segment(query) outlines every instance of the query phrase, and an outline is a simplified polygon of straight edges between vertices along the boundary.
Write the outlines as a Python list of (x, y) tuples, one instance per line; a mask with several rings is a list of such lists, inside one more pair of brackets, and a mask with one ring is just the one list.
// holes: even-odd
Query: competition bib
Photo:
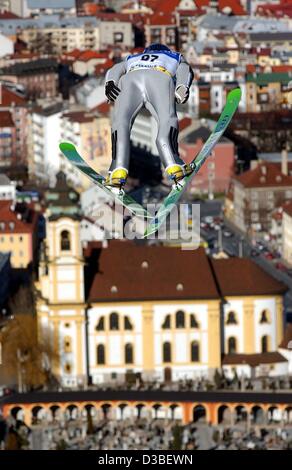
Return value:
[(127, 61), (127, 72), (134, 70), (140, 69), (162, 67), (168, 71), (172, 76), (174, 76), (180, 61), (180, 54), (178, 53), (165, 51), (161, 52), (157, 51), (153, 51), (153, 53), (151, 52), (128, 56)]

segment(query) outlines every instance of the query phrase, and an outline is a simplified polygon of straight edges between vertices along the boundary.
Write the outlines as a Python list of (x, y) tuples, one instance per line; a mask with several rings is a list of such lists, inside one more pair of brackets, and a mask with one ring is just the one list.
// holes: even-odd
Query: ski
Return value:
[(226, 104), (213, 131), (207, 140), (199, 153), (190, 164), (193, 168), (193, 172), (176, 185), (166, 197), (155, 216), (150, 222), (144, 234), (144, 239), (158, 230), (180, 198), (194, 176), (199, 170), (213, 149), (228, 126), (239, 104), (241, 97), (241, 92), (240, 88), (231, 90), (227, 97)]
[(148, 213), (146, 209), (139, 204), (129, 195), (122, 191), (120, 193), (116, 193), (108, 187), (104, 185), (105, 178), (88, 165), (86, 161), (81, 157), (76, 148), (72, 143), (66, 142), (61, 142), (59, 147), (63, 155), (75, 166), (84, 174), (92, 180), (98, 187), (112, 198), (112, 199), (117, 200), (125, 207), (134, 215), (140, 217), (147, 218), (149, 219), (153, 217)]

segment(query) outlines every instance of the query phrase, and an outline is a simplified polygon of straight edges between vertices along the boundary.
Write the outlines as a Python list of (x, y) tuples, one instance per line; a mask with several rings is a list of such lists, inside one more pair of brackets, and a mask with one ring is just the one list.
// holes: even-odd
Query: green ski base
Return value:
[(88, 177), (103, 191), (107, 194), (113, 199), (118, 201), (132, 213), (133, 215), (149, 219), (153, 217), (139, 204), (130, 196), (123, 192), (117, 194), (108, 187), (104, 185), (105, 178), (88, 165), (86, 161), (81, 157), (73, 144), (68, 142), (61, 142), (59, 147), (64, 156), (75, 166), (84, 174)]
[(160, 208), (155, 216), (150, 222), (144, 234), (144, 238), (146, 238), (157, 231), (165, 220), (173, 208), (177, 203), (190, 182), (194, 176), (199, 170), (210, 154), (229, 124), (239, 104), (241, 97), (241, 92), (240, 88), (236, 88), (228, 94), (226, 104), (213, 131), (205, 143), (199, 154), (195, 157), (191, 163), (194, 169), (192, 173), (186, 177), (173, 188), (169, 194), (164, 200)]

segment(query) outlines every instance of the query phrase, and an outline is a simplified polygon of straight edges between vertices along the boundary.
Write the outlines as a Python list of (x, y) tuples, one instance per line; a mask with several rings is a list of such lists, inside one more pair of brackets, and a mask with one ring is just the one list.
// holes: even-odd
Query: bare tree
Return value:
[(41, 336), (38, 336), (37, 320), (35, 316), (19, 314), (7, 322), (0, 334), (0, 338), (3, 348), (3, 361), (5, 365), (5, 371), (6, 375), (18, 378), (17, 379), (19, 391), (27, 391), (42, 386), (47, 386), (51, 384), (53, 376), (52, 371), (59, 360), (59, 356), (54, 349), (47, 330), (42, 330)]

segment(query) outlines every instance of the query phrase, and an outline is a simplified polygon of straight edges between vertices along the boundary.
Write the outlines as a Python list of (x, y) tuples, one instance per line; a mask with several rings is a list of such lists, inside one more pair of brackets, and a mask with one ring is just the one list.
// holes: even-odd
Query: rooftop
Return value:
[(56, 61), (52, 59), (39, 59), (37, 60), (28, 62), (16, 63), (13, 65), (0, 69), (0, 75), (29, 75), (44, 72), (52, 71), (56, 72), (58, 65)]
[(252, 367), (256, 367), (262, 364), (266, 364), (281, 363), (289, 361), (277, 351), (275, 352), (271, 352), (251, 354), (228, 354), (224, 356), (222, 363), (224, 365), (241, 365), (246, 364)]
[(38, 219), (38, 215), (35, 211), (31, 209), (25, 204), (15, 204), (11, 201), (0, 201), (0, 233), (9, 233), (13, 234), (18, 233), (33, 233)]
[(271, 295), (283, 294), (287, 289), (285, 285), (278, 281), (268, 274), (255, 263), (251, 260), (247, 258), (234, 258), (222, 259), (212, 259), (211, 262), (213, 266), (215, 275), (223, 297), (235, 296), (242, 295), (240, 296)]
[(111, 241), (108, 248), (101, 248), (100, 244), (90, 243), (85, 252), (86, 258), (96, 259), (95, 269), (96, 273), (90, 286), (89, 297), (89, 302), (105, 301), (185, 300), (190, 299), (196, 300), (219, 299), (223, 296), (254, 295), (282, 295), (286, 290), (286, 286), (267, 274), (249, 259), (234, 258), (226, 260), (210, 260), (207, 256), (204, 249), (200, 248), (194, 251), (183, 251), (179, 248), (160, 246), (137, 245), (133, 242), (123, 241)]
[(8, 111), (2, 111), (0, 108), (0, 128), (10, 127), (9, 128), (15, 127), (15, 126), (11, 113)]
[(11, 184), (11, 181), (10, 180), (5, 174), (1, 173), (0, 174), (0, 186), (6, 186)]
[(286, 187), (290, 188), (292, 184), (292, 177), (283, 174), (279, 165), (272, 163), (264, 162), (259, 164), (258, 164), (256, 168), (247, 171), (239, 175), (234, 176), (234, 180), (239, 182), (246, 188), (282, 187)]
[(11, 35), (16, 34), (18, 28), (23, 29), (50, 29), (55, 28), (59, 29), (69, 27), (75, 28), (92, 27), (96, 27), (99, 25), (99, 21), (96, 17), (92, 16), (81, 16), (77, 17), (73, 16), (68, 17), (64, 17), (60, 15), (41, 15), (37, 18), (0, 19), (0, 31), (5, 35)]
[(16, 106), (25, 106), (26, 104), (26, 100), (20, 95), (16, 92), (9, 89), (4, 86), (2, 86), (2, 90), (0, 103), (0, 107), (10, 107), (15, 105)]
[(36, 10), (45, 9), (70, 9), (75, 8), (75, 0), (27, 0), (27, 4), (29, 9), (38, 9)]

